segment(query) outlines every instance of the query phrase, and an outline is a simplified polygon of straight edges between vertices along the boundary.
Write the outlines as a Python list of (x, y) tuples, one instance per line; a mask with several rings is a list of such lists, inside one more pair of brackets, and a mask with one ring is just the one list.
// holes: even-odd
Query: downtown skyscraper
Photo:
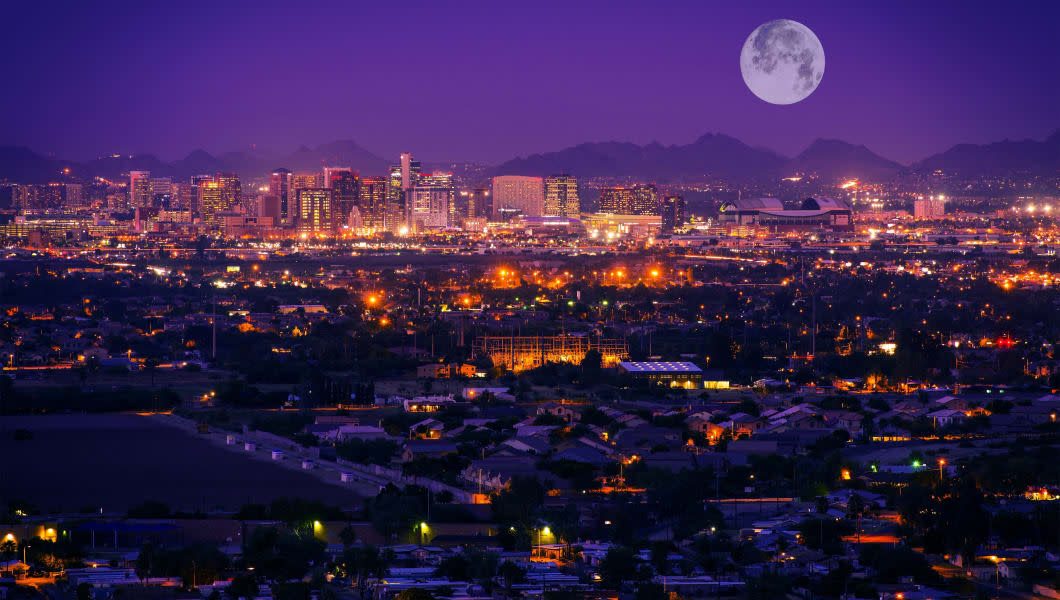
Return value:
[(202, 221), (212, 228), (220, 227), (221, 222), (220, 214), (239, 208), (242, 196), (240, 179), (233, 173), (218, 173), (206, 180), (200, 180), (197, 190), (198, 196), (198, 208)]
[(277, 168), (271, 173), (269, 186), (270, 194), (276, 196), (279, 200), (278, 223), (288, 224), (291, 220), (295, 212), (292, 200), (293, 178), (292, 172), (285, 168)]
[(598, 202), (598, 211), (603, 213), (633, 215), (659, 215), (658, 189), (654, 184), (643, 184), (629, 187), (621, 186), (603, 188)]
[(545, 179), (544, 216), (560, 216), (575, 219), (580, 217), (580, 200), (577, 179), (570, 175), (563, 174), (551, 176)]
[(422, 172), (421, 162), (415, 160), (411, 153), (401, 153), (398, 164), (390, 167), (385, 226), (388, 231), (398, 232), (403, 229), (408, 230), (408, 192), (417, 182)]
[(299, 215), (297, 223), (297, 230), (300, 235), (306, 236), (310, 235), (329, 234), (333, 233), (334, 228), (333, 211), (333, 199), (332, 190), (325, 188), (305, 188), (298, 191)]
[(387, 199), (387, 177), (365, 177), (360, 179), (358, 191), (357, 208), (359, 210), (364, 227), (376, 230), (383, 230), (385, 226)]
[(499, 176), (492, 179), (492, 190), (494, 218), (506, 220), (519, 215), (528, 216), (542, 216), (544, 209), (544, 182), (542, 177), (522, 176)]

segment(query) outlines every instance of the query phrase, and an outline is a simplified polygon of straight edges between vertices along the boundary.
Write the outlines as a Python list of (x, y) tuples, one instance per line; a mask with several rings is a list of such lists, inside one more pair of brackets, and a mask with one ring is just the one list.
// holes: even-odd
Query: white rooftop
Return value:
[(635, 373), (702, 373), (701, 369), (691, 362), (650, 361), (652, 362), (619, 362), (618, 365), (628, 372)]

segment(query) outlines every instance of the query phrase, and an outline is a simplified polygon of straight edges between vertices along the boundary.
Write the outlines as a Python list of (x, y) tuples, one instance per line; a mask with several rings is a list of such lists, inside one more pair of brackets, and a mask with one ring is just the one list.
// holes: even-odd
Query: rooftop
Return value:
[(674, 362), (662, 361), (640, 362), (631, 362), (626, 361), (617, 363), (621, 368), (630, 373), (700, 373), (703, 371), (692, 362)]

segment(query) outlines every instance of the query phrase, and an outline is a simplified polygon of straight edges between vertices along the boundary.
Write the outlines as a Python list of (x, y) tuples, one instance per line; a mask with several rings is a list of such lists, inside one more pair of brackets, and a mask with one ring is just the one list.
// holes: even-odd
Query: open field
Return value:
[[(175, 510), (237, 509), (247, 502), (265, 503), (282, 496), (316, 499), (343, 507), (359, 506), (361, 499), (357, 492), (323, 482), (312, 475), (231, 452), (181, 430), (157, 422), (143, 415), (102, 415), (4, 416), (0, 425), (0, 502), (6, 504), (11, 498), (28, 501), (44, 512), (92, 510), (118, 514), (147, 500), (160, 500)], [(34, 435), (32, 440), (14, 441), (14, 429), (27, 429)]]

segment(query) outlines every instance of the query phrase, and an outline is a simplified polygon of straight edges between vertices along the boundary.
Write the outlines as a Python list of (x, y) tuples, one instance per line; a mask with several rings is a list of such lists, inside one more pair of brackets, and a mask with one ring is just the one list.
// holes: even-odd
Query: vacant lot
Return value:
[[(343, 507), (359, 506), (361, 499), (355, 492), (322, 482), (315, 477), (227, 451), (181, 431), (152, 422), (147, 416), (113, 415), (68, 415), (0, 417), (0, 503), (6, 505), (10, 499), (26, 500), (45, 512), (86, 510), (122, 512), (147, 500), (160, 500), (175, 510), (236, 509), (248, 502), (266, 503), (278, 497), (289, 496), (316, 499)], [(34, 436), (29, 440), (15, 440), (15, 429), (27, 429)]]

